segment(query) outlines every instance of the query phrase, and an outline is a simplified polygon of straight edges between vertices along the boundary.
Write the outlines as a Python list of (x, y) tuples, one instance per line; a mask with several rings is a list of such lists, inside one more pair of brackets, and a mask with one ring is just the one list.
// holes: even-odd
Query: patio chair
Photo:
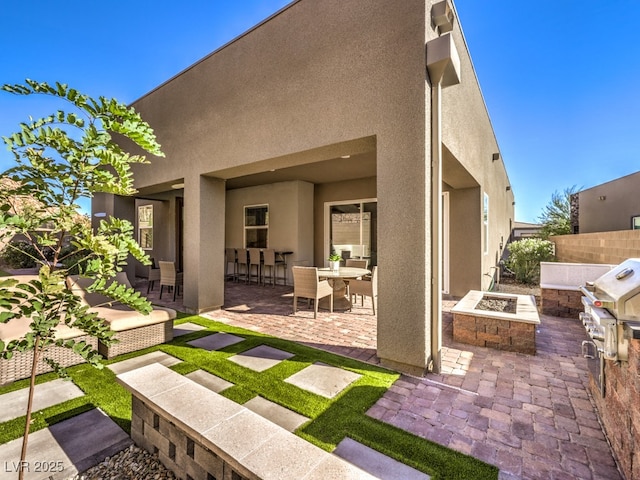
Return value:
[(277, 273), (278, 267), (282, 267), (285, 272), (282, 277), (286, 285), (286, 265), (284, 259), (278, 259), (274, 249), (267, 249), (263, 251), (263, 262), (262, 281), (263, 285), (266, 285), (266, 279), (269, 278), (274, 287), (277, 282)]
[[(256, 283), (260, 285), (261, 279), (261, 252), (259, 248), (248, 248), (249, 258), (249, 262), (247, 276), (247, 283), (251, 283), (251, 279), (255, 277), (256, 279)], [(253, 274), (253, 269), (254, 265), (256, 268), (256, 275)]]
[(148, 268), (148, 277), (147, 294), (149, 294), (150, 290), (154, 288), (156, 282), (160, 280), (160, 269), (155, 266), (155, 260), (151, 259), (152, 264)]
[(319, 280), (317, 267), (307, 267), (295, 266), (292, 267), (294, 283), (293, 312), (296, 313), (297, 309), (297, 304), (298, 298), (306, 298), (309, 304), (312, 299), (314, 302), (314, 319), (317, 318), (318, 306), (319, 299), (330, 296), (330, 312), (333, 312), (333, 287), (329, 284), (327, 280)]
[(160, 299), (162, 298), (163, 288), (165, 286), (169, 287), (169, 291), (173, 290), (173, 301), (176, 301), (176, 294), (179, 293), (179, 289), (183, 284), (183, 272), (177, 272), (175, 266), (175, 262), (163, 261), (159, 261), (160, 273)]
[[(234, 281), (238, 281), (238, 264), (236, 254), (236, 248), (226, 248), (225, 253), (226, 277)], [(233, 273), (229, 274), (229, 264), (232, 264), (233, 268)]]
[[(368, 268), (368, 259), (355, 259), (347, 258), (345, 261), (345, 267), (365, 268), (364, 269)], [(347, 295), (350, 299), (349, 290), (349, 284), (350, 280), (345, 279), (344, 281), (346, 285), (347, 291)], [(361, 279), (362, 277), (357, 278)]]
[(353, 296), (356, 296), (357, 301), (357, 295), (361, 295), (361, 305), (364, 305), (364, 296), (371, 297), (372, 301), (373, 314), (376, 315), (377, 297), (377, 265), (372, 268), (371, 280), (363, 279), (349, 280), (349, 299), (353, 302)]
[(365, 268), (365, 270), (368, 266), (368, 260), (364, 259), (355, 259), (347, 258), (345, 262), (345, 266), (348, 267)]

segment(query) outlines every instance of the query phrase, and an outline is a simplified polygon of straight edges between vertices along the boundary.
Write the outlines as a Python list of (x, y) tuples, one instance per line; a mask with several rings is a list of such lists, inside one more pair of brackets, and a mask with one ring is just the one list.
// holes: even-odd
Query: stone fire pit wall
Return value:
[[(453, 337), (454, 341), (473, 345), (523, 353), (532, 355), (536, 353), (536, 330), (540, 322), (534, 298), (527, 295), (517, 295), (478, 291), (472, 290), (452, 308), (453, 318)], [(516, 298), (517, 303), (516, 314), (476, 309), (476, 306), (485, 295), (492, 297)]]

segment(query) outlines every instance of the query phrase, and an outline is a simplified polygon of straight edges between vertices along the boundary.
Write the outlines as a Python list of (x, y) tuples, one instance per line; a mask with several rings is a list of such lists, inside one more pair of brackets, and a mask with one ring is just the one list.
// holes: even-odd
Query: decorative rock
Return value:
[(139, 480), (143, 479), (166, 480), (176, 480), (174, 473), (164, 467), (156, 455), (148, 452), (132, 444), (130, 447), (111, 457), (107, 457), (104, 461), (92, 468), (80, 474), (68, 478), (67, 480)]

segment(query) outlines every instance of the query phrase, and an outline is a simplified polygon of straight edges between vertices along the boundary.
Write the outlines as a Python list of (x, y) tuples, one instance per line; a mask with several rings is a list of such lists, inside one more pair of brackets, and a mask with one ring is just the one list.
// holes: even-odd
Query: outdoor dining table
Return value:
[[(327, 279), (332, 286), (334, 291), (333, 300), (333, 306), (334, 310), (349, 310), (352, 306), (350, 299), (346, 295), (346, 284), (344, 280), (360, 278), (371, 273), (369, 269), (353, 267), (340, 267), (337, 271), (326, 268), (318, 268), (318, 275), (320, 279)], [(329, 308), (329, 297), (325, 297), (319, 301), (319, 306), (323, 308)]]

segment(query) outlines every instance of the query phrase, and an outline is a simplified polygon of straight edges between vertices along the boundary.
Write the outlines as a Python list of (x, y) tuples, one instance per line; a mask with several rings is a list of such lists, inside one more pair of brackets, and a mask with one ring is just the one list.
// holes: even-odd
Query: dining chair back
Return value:
[(155, 267), (153, 264), (148, 267), (148, 275), (147, 294), (149, 294), (151, 289), (153, 289), (155, 285), (155, 283), (159, 281), (161, 277), (160, 276), (160, 269)]
[(366, 259), (355, 259), (347, 258), (345, 262), (345, 266), (348, 267), (364, 268), (367, 269), (368, 267), (368, 260)]
[(177, 293), (178, 295), (180, 286), (183, 286), (183, 276), (182, 272), (177, 272), (175, 266), (175, 262), (169, 261), (159, 261), (160, 273), (160, 300), (162, 297), (163, 287), (167, 286), (169, 291), (173, 290), (173, 300), (175, 301)]
[(309, 302), (314, 301), (314, 319), (317, 318), (318, 306), (319, 299), (330, 296), (330, 312), (333, 312), (333, 287), (325, 280), (319, 281), (318, 271), (317, 267), (310, 267), (294, 266), (292, 268), (294, 283), (293, 312), (297, 313), (297, 304), (298, 298), (306, 298)]
[(371, 297), (373, 312), (374, 316), (376, 314), (377, 306), (377, 266), (374, 266), (371, 271), (371, 279), (357, 279), (349, 281), (349, 296), (352, 303), (355, 294), (357, 301), (357, 295), (361, 295), (361, 305), (364, 305), (364, 296)]

